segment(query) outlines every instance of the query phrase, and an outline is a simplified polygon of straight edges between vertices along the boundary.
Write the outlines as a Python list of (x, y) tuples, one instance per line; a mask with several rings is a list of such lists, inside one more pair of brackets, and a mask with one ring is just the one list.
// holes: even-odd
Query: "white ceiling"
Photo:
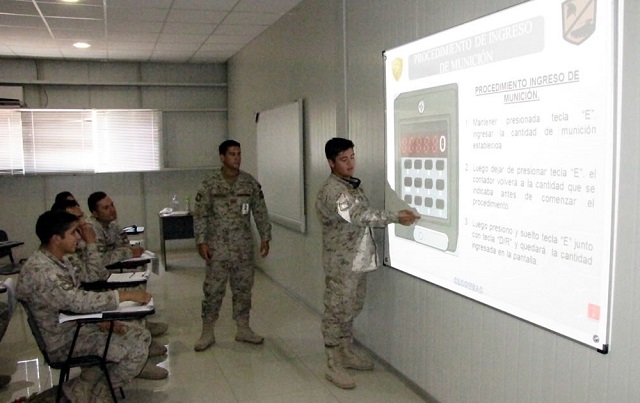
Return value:
[[(61, 0), (0, 0), (0, 57), (52, 58), (59, 59), (89, 59), (111, 61), (175, 62), (186, 63), (223, 63), (263, 31), (298, 4), (302, 0), (80, 0), (75, 3), (68, 3)], [(88, 42), (92, 46), (87, 49), (78, 49), (72, 46), (77, 41)]]

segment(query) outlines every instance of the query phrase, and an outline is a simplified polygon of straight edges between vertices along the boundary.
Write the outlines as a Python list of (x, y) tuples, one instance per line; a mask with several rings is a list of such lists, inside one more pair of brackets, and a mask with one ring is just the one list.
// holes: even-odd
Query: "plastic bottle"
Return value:
[(172, 200), (172, 209), (174, 212), (179, 211), (180, 205), (179, 199), (177, 195), (178, 194), (174, 194)]

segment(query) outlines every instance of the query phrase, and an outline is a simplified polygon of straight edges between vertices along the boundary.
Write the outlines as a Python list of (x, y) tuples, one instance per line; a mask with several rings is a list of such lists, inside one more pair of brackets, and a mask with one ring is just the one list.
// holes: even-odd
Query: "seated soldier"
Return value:
[(99, 191), (91, 194), (88, 199), (88, 206), (92, 216), (87, 218), (87, 222), (93, 226), (96, 236), (99, 251), (103, 256), (102, 261), (105, 266), (127, 259), (134, 257), (140, 257), (144, 250), (141, 246), (131, 246), (126, 233), (117, 223), (117, 211), (111, 198), (104, 193)]
[[(152, 296), (143, 290), (127, 291), (123, 290), (96, 292), (82, 290), (76, 275), (78, 271), (65, 256), (75, 252), (80, 236), (78, 231), (79, 219), (70, 213), (47, 211), (39, 217), (36, 226), (36, 233), (41, 242), (41, 248), (32, 254), (22, 268), (16, 288), (17, 297), (29, 307), (42, 334), (50, 357), (57, 361), (66, 359), (73, 339), (76, 326), (73, 322), (58, 323), (58, 315), (61, 310), (83, 313), (117, 309), (120, 302), (129, 301), (148, 303)], [(111, 339), (107, 355), (111, 380), (115, 388), (125, 385), (139, 373), (147, 360), (151, 337), (148, 331), (140, 326), (123, 326), (123, 322), (118, 322)], [(98, 367), (83, 368), (80, 376), (64, 383), (63, 388), (65, 396), (73, 402), (110, 401), (111, 397), (106, 379)], [(102, 354), (108, 335), (98, 324), (86, 324), (81, 329), (74, 350), (75, 355)]]
[[(84, 218), (84, 213), (75, 200), (67, 199), (54, 202), (51, 211), (65, 211), (74, 215), (79, 219), (78, 231), (81, 237), (75, 252), (66, 256), (70, 262), (77, 270), (77, 278), (80, 283), (87, 283), (107, 280), (111, 273), (102, 264), (101, 255), (97, 250), (95, 233), (91, 225), (87, 224)], [(148, 361), (142, 370), (137, 376), (137, 378), (159, 380), (168, 377), (168, 372), (165, 368), (159, 367)], [(149, 348), (149, 357), (155, 357), (164, 355), (167, 351), (165, 346), (152, 339)], [(145, 285), (140, 288), (145, 291)]]
[[(111, 198), (104, 192), (99, 191), (91, 194), (88, 199), (88, 207), (92, 215), (85, 220), (94, 228), (98, 251), (102, 256), (102, 264), (105, 266), (127, 259), (134, 257), (140, 257), (144, 250), (141, 246), (131, 246), (126, 233), (117, 223), (117, 211)], [(153, 322), (147, 321), (147, 326), (153, 337), (158, 336), (166, 332), (168, 325), (162, 322)]]

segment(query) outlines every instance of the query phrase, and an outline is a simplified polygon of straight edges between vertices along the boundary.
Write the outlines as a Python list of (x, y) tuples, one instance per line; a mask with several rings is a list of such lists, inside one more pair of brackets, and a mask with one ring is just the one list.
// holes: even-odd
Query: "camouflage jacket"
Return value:
[(73, 322), (58, 323), (59, 310), (67, 310), (78, 313), (89, 313), (117, 309), (119, 300), (116, 291), (97, 292), (85, 291), (79, 288), (80, 283), (77, 277), (78, 270), (72, 266), (66, 256), (60, 261), (46, 250), (42, 249), (33, 253), (21, 269), (16, 288), (16, 294), (18, 299), (26, 303), (32, 312), (45, 341), (49, 353), (55, 358), (64, 358), (71, 344), (76, 326)]
[(80, 240), (75, 253), (66, 256), (73, 267), (78, 268), (77, 276), (80, 282), (88, 282), (103, 281), (108, 279), (111, 273), (105, 267), (102, 262), (102, 254), (98, 251), (98, 247), (96, 243), (87, 244), (86, 242)]
[(98, 251), (102, 256), (102, 264), (106, 266), (132, 257), (133, 255), (127, 234), (119, 226), (116, 221), (112, 221), (106, 228), (92, 216), (85, 219), (93, 228), (95, 232)]
[(383, 227), (391, 223), (398, 223), (398, 214), (387, 211), (371, 208), (364, 192), (359, 186), (360, 180), (353, 178), (350, 182), (331, 173), (318, 194), (315, 206), (323, 227), (323, 262), (326, 267), (345, 267), (355, 271), (368, 271), (377, 268), (377, 256), (371, 227)]
[(260, 184), (249, 174), (241, 170), (235, 182), (231, 185), (225, 180), (221, 168), (211, 173), (201, 184), (195, 199), (194, 214), (194, 233), (197, 244), (207, 243), (214, 248), (214, 254), (219, 256), (228, 253), (235, 255), (239, 253), (247, 254), (247, 249), (252, 250), (253, 245), (251, 227), (251, 214), (253, 216), (261, 241), (271, 241), (271, 226), (263, 193)]

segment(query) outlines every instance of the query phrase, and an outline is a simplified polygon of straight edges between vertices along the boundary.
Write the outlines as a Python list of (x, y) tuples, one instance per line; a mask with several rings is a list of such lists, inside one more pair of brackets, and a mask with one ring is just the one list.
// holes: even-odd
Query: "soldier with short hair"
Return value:
[(325, 377), (338, 387), (348, 389), (355, 387), (355, 382), (346, 369), (373, 370), (373, 362), (362, 354), (352, 350), (352, 333), (353, 321), (363, 308), (366, 290), (366, 273), (378, 267), (376, 248), (371, 227), (383, 227), (391, 223), (410, 225), (420, 218), (417, 212), (408, 209), (395, 212), (375, 209), (369, 205), (368, 199), (360, 186), (360, 180), (352, 176), (355, 168), (354, 144), (351, 140), (340, 138), (332, 138), (325, 144), (325, 154), (332, 172), (318, 193), (315, 207), (323, 227), (323, 265), (325, 273), (324, 312), (321, 326), (328, 360), (328, 369)]
[(233, 317), (237, 325), (236, 341), (260, 344), (265, 340), (249, 327), (249, 317), (251, 306), (251, 292), (254, 281), (254, 247), (251, 226), (251, 216), (253, 216), (261, 240), (260, 253), (263, 258), (269, 253), (269, 243), (271, 239), (271, 226), (263, 193), (260, 184), (249, 174), (240, 170), (241, 158), (241, 148), (239, 143), (233, 140), (227, 140), (219, 145), (219, 156), (223, 167), (211, 173), (200, 185), (195, 201), (194, 218), (194, 231), (199, 254), (206, 262), (206, 273), (203, 286), (204, 296), (201, 315), (203, 323), (202, 335), (194, 347), (195, 351), (203, 351), (215, 342), (214, 327), (226, 289), (227, 280), (230, 282), (233, 301)]
[(133, 257), (140, 257), (145, 250), (139, 245), (131, 246), (127, 235), (118, 224), (116, 220), (118, 216), (113, 200), (104, 192), (99, 191), (91, 194), (88, 199), (88, 205), (91, 215), (86, 221), (91, 224), (95, 232), (98, 249), (102, 256), (103, 265), (107, 266)]
[[(41, 242), (41, 248), (31, 255), (21, 270), (16, 289), (16, 296), (29, 307), (43, 336), (49, 356), (57, 361), (66, 359), (74, 336), (76, 324), (72, 322), (59, 323), (58, 316), (61, 309), (79, 313), (89, 313), (117, 309), (120, 302), (131, 301), (146, 304), (151, 300), (151, 294), (141, 290), (131, 291), (117, 290), (95, 292), (82, 290), (76, 274), (78, 270), (69, 261), (66, 255), (74, 252), (80, 237), (78, 230), (79, 220), (72, 214), (60, 211), (47, 211), (39, 217), (36, 226), (36, 233)], [(132, 380), (142, 369), (147, 359), (151, 334), (141, 326), (121, 326), (116, 326), (110, 342), (107, 358), (110, 362), (109, 373), (114, 387), (120, 387)], [(73, 402), (98, 401), (110, 401), (111, 397), (105, 378), (98, 367), (89, 367), (82, 370), (81, 375), (62, 385), (65, 396)], [(86, 324), (81, 328), (74, 350), (75, 355), (103, 354), (108, 335), (96, 324)]]

